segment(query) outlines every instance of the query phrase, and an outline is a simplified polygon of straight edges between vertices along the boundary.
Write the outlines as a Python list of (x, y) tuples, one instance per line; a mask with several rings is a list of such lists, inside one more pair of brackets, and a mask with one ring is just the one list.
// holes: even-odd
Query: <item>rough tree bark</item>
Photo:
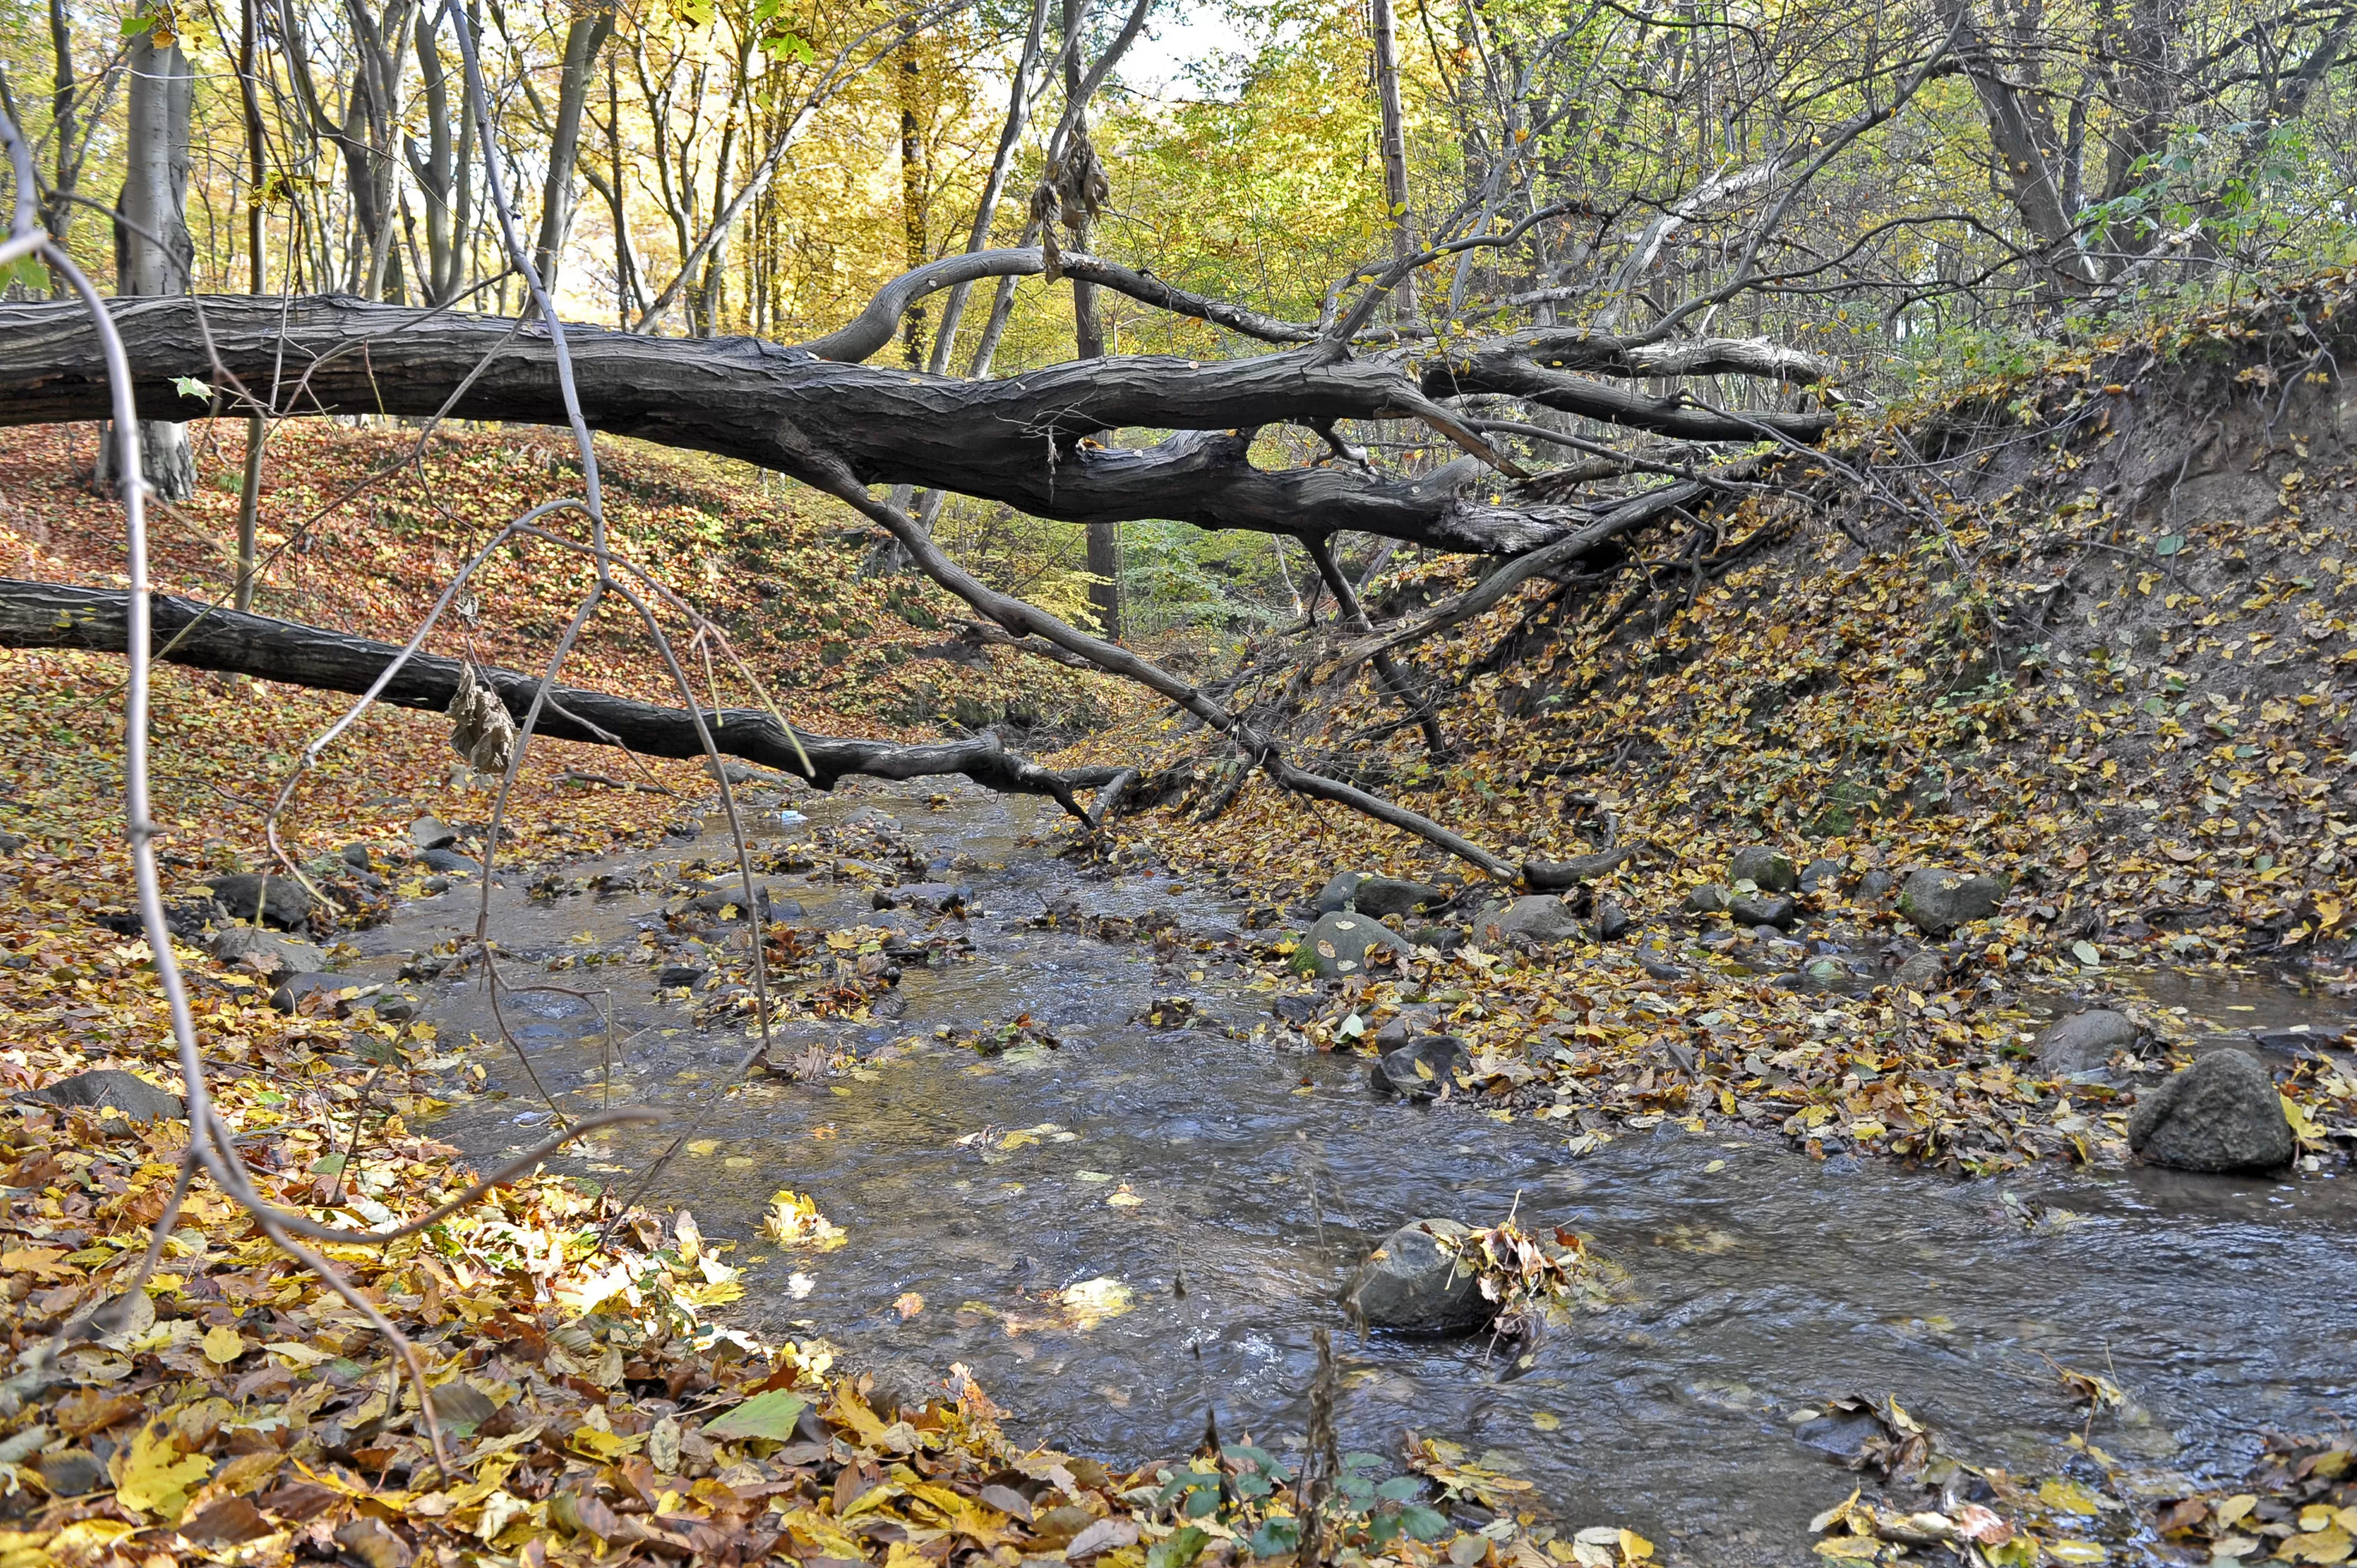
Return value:
[[(1088, 597), (1105, 639), (1117, 641), (1122, 636), (1121, 547), (1118, 521), (1092, 521), (1087, 525), (1085, 546), (1086, 567), (1092, 576)], [(1078, 43), (1085, 24), (1086, 0), (1061, 0), (1066, 115), (1071, 132), (1068, 146), (1078, 149), (1077, 156), (1091, 157), (1086, 125), (1086, 105)], [(1105, 356), (1105, 344), (1093, 282), (1075, 276), (1071, 283), (1076, 360), (1100, 360)], [(1091, 225), (1085, 209), (1066, 204), (1065, 212), (1074, 249), (1086, 253), (1092, 242)]]
[[(1394, 262), (1404, 263), (1416, 252), (1411, 221), (1405, 143), (1404, 114), (1398, 78), (1394, 14), (1391, 0), (1371, 0), (1371, 18), (1374, 75), (1381, 113), (1381, 136), (1388, 220), (1393, 233)], [(1417, 313), (1415, 280), (1412, 273), (1403, 277), (1394, 295), (1394, 318), (1404, 324), (1414, 320)]]
[[(1414, 482), (1383, 478), (1340, 465), (1265, 471), (1249, 461), (1252, 431), (1268, 424), (1412, 417), (1471, 436), (1432, 392), (1509, 392), (1554, 407), (1704, 440), (1756, 441), (1764, 428), (1807, 439), (1831, 423), (1819, 413), (1727, 417), (1553, 369), (1494, 345), (1426, 371), (1423, 385), (1396, 364), (1349, 357), (1332, 343), (1221, 362), (1134, 355), (1054, 366), (1003, 381), (970, 382), (853, 363), (813, 352), (862, 357), (891, 341), (894, 309), (869, 334), (858, 325), (800, 349), (740, 338), (691, 343), (584, 328), (566, 329), (585, 414), (593, 428), (744, 459), (832, 490), (845, 481), (942, 489), (1006, 503), (1040, 517), (1081, 523), (1156, 519), (1287, 534), (1364, 532), (1453, 553), (1514, 554), (1545, 545), (1587, 523), (1592, 506), (1524, 496), (1469, 456)], [(284, 385), (276, 413), (362, 412), (563, 424), (566, 418), (544, 333), (495, 317), (430, 312), (330, 296), (280, 303), (231, 295), (116, 302), (113, 314), (134, 367), (138, 406), (161, 414), (183, 408), (173, 377), (201, 376), (225, 392)], [(102, 417), (108, 395), (96, 333), (75, 306), (41, 303), (0, 306), (0, 425)], [(1037, 251), (949, 258), (922, 270), (934, 287), (1017, 263), (1037, 270)], [(1090, 258), (1064, 257), (1067, 272), (1091, 262), (1100, 283), (1161, 302), (1178, 292)], [(1098, 445), (1094, 438), (1127, 427), (1174, 429), (1179, 434), (1141, 449)], [(1620, 354), (1619, 374), (1643, 374), (1644, 351)], [(1748, 360), (1756, 346), (1736, 343), (1727, 366)], [(1613, 371), (1609, 343), (1589, 360)]]
[[(144, 296), (185, 295), (189, 286), (193, 244), (185, 220), (194, 73), (170, 27), (172, 12), (151, 7), (130, 44), (124, 178), (115, 231), (119, 294)], [(184, 501), (195, 495), (196, 466), (184, 423), (164, 417), (142, 417), (137, 433), (143, 473), (154, 492), (167, 500)], [(100, 472), (105, 478), (115, 472), (111, 440), (101, 445)], [(159, 402), (158, 412), (178, 410)]]
[[(1072, 790), (1102, 784), (1114, 768), (1051, 772), (1006, 750), (996, 736), (912, 746), (787, 732), (765, 710), (706, 710), (704, 717), (717, 750), (827, 788), (853, 775), (896, 779), (960, 774), (999, 791), (1046, 795), (1085, 819)], [(401, 651), (397, 646), (281, 619), (207, 607), (190, 600), (160, 595), (152, 599), (157, 658), (185, 666), (355, 695), (366, 692)], [(123, 652), (127, 627), (127, 592), (0, 578), (0, 648)], [(535, 728), (540, 736), (620, 746), (646, 756), (694, 759), (705, 755), (690, 712), (570, 687), (557, 687)], [(378, 699), (392, 706), (445, 712), (460, 683), (461, 661), (422, 653), (412, 656)], [(476, 678), (490, 685), (519, 721), (531, 706), (538, 677), (477, 666)], [(795, 739), (812, 768), (802, 768)]]
[(567, 25), (560, 72), (558, 100), (544, 187), (541, 221), (533, 262), (545, 285), (554, 295), (565, 244), (572, 224), (575, 204), (575, 177), (585, 106), (597, 52), (612, 31), (614, 18), (610, 10), (576, 14)]

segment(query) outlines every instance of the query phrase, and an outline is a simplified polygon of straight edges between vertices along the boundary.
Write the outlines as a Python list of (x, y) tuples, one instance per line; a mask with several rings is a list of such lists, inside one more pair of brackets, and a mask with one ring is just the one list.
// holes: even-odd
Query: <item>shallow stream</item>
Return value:
[[(1158, 997), (1183, 993), (1248, 1037), (1271, 999), (1200, 952), (1159, 965), (1150, 947), (1021, 926), (1050, 897), (1072, 894), (1094, 915), (1168, 909), (1189, 925), (1238, 924), (1240, 910), (1155, 877), (1093, 878), (1027, 840), (1056, 809), (960, 787), (936, 810), (918, 788), (799, 804), (821, 817), (880, 803), (927, 844), (973, 856), (972, 961), (904, 973), (905, 1017), (834, 1035), (860, 1049), (1029, 1014), (1062, 1042), (987, 1059), (943, 1044), (815, 1086), (768, 1079), (722, 1099), (649, 1201), (694, 1208), (707, 1236), (738, 1238), (749, 1291), (731, 1316), (774, 1337), (822, 1337), (856, 1357), (907, 1359), (936, 1376), (962, 1362), (1002, 1406), (1018, 1437), (1132, 1463), (1190, 1451), (1213, 1408), (1222, 1434), (1297, 1447), (1319, 1325), (1336, 1333), (1343, 1445), (1396, 1456), (1403, 1429), (1455, 1441), (1528, 1478), (1566, 1527), (1621, 1523), (1701, 1563), (1804, 1561), (1809, 1517), (1848, 1495), (1856, 1478), (1794, 1437), (1792, 1412), (1836, 1394), (1893, 1395), (1966, 1459), (2051, 1474), (2082, 1419), (2047, 1360), (2110, 1377), (2136, 1402), (2093, 1440), (2131, 1467), (2222, 1478), (2247, 1463), (2261, 1432), (2331, 1430), (2356, 1415), (2357, 1184), (2326, 1175), (2274, 1183), (2133, 1171), (1976, 1183), (1658, 1129), (1573, 1158), (1559, 1126), (1373, 1099), (1360, 1064), (1202, 1029), (1160, 1030), (1133, 1021)], [(1571, 1227), (1630, 1275), (1627, 1301), (1549, 1335), (1519, 1361), (1484, 1343), (1359, 1338), (1335, 1304), (1351, 1269), (1383, 1232), (1425, 1215), (1489, 1223), (1516, 1206), (1525, 1225)], [(734, 1028), (705, 1033), (634, 964), (544, 977), (570, 986), (611, 986), (621, 1056), (613, 1097), (687, 1107), (711, 1099), (745, 1047)], [(637, 951), (637, 924), (661, 913), (659, 892), (529, 902), (518, 875), (494, 893), (495, 933), (514, 961)], [(508, 1004), (540, 1078), (579, 1111), (600, 1103), (606, 1032), (587, 1003), (544, 994)], [(486, 1161), (539, 1138), (547, 1114), (509, 1053), (480, 1048), (491, 1085), (432, 1129)], [(472, 929), (476, 892), (462, 885), (365, 935), (361, 972), (389, 980), (397, 958)], [(2170, 995), (2228, 1025), (2348, 1026), (2344, 1014), (2257, 986), (2247, 996)], [(808, 1192), (851, 1241), (826, 1254), (781, 1252), (758, 1233), (772, 1192)], [(480, 985), (468, 979), (417, 986), (445, 1039), (497, 1038)], [(564, 1167), (629, 1188), (670, 1133), (633, 1133)], [(822, 927), (870, 919), (866, 889), (769, 876)], [(1103, 1278), (1126, 1286), (1135, 1307), (1082, 1330), (1056, 1321), (1055, 1293)], [(570, 873), (728, 853), (714, 832), (699, 843)]]

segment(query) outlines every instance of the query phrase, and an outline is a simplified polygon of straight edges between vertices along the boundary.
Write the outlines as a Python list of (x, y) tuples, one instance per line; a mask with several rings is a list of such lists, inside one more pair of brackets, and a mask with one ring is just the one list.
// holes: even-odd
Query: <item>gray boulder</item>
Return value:
[(2193, 1171), (2223, 1174), (2267, 1172), (2288, 1165), (2297, 1149), (2273, 1077), (2255, 1058), (2231, 1047), (2207, 1054), (2138, 1100), (2129, 1120), (2129, 1146), (2150, 1164)]
[(213, 899), (232, 920), (251, 921), (255, 918), (258, 906), (262, 921), (285, 929), (304, 925), (319, 904), (299, 882), (285, 875), (233, 874), (210, 877)]
[(161, 1119), (185, 1119), (187, 1110), (181, 1098), (164, 1090), (124, 1070), (108, 1069), (87, 1071), (17, 1095), (15, 1099), (62, 1108), (86, 1107), (113, 1108), (133, 1122), (147, 1122)]
[(1371, 1085), (1380, 1091), (1390, 1091), (1418, 1100), (1435, 1099), (1446, 1089), (1453, 1089), (1457, 1071), (1469, 1062), (1469, 1056), (1462, 1041), (1453, 1036), (1437, 1035), (1413, 1040), (1383, 1055), (1371, 1069)]
[(1682, 911), (1691, 914), (1722, 913), (1727, 910), (1730, 896), (1727, 888), (1717, 885), (1706, 884), (1689, 891), (1680, 905)]
[(482, 867), (477, 860), (449, 849), (437, 847), (426, 850), (417, 855), (416, 862), (430, 870), (446, 875), (470, 875), (479, 872)]
[(1509, 940), (1525, 943), (1546, 944), (1573, 939), (1584, 934), (1579, 920), (1559, 897), (1540, 894), (1519, 897), (1483, 922), (1484, 929), (1493, 928)]
[(1404, 916), (1447, 898), (1446, 890), (1426, 884), (1361, 872), (1345, 872), (1332, 878), (1312, 902), (1312, 909), (1319, 915), (1353, 911), (1380, 918), (1392, 916)]
[(1727, 877), (1730, 883), (1751, 882), (1762, 893), (1791, 893), (1799, 886), (1799, 876), (1790, 859), (1770, 846), (1750, 845), (1736, 849), (1730, 862)]
[[(973, 900), (973, 889), (963, 885), (928, 881), (900, 885), (891, 889), (888, 896), (891, 902), (877, 907), (889, 908), (895, 905), (930, 911), (946, 912), (962, 908)], [(878, 897), (887, 897), (879, 891)]]
[(212, 932), (205, 946), (211, 956), (223, 965), (245, 970), (274, 980), (293, 972), (321, 969), (328, 960), (323, 950), (311, 944), (279, 936), (250, 925), (233, 925)]
[(447, 848), (455, 843), (457, 836), (456, 831), (430, 813), (417, 818), (411, 827), (411, 836), (414, 846), (420, 852)]
[(1371, 1043), (1379, 1054), (1390, 1052), (1431, 1031), (1439, 1020), (1441, 1008), (1431, 1004), (1415, 1004), (1406, 1008), (1384, 1023), (1371, 1038)]
[(1595, 937), (1600, 941), (1617, 940), (1633, 927), (1633, 920), (1616, 901), (1609, 898), (1598, 899), (1595, 907), (1593, 919)]
[(1899, 900), (1900, 912), (1929, 937), (1944, 937), (1960, 926), (1990, 918), (1997, 911), (2009, 887), (2010, 878), (2001, 875), (1982, 875), (1923, 868), (1909, 874), (1901, 886)]
[(1380, 951), (1405, 953), (1410, 950), (1398, 937), (1369, 917), (1353, 913), (1330, 913), (1321, 917), (1301, 940), (1291, 961), (1296, 970), (1323, 979), (1338, 979), (1365, 972), (1372, 954)]
[(1821, 858), (1812, 862), (1801, 871), (1798, 885), (1801, 892), (1813, 894), (1838, 884), (1843, 863), (1830, 858)]
[(2041, 1032), (2035, 1042), (2034, 1052), (2039, 1068), (2050, 1076), (2061, 1077), (2102, 1069), (2115, 1051), (2133, 1047), (2138, 1036), (2137, 1026), (2130, 1018), (2114, 1010), (2091, 1009), (2055, 1022)]
[(1346, 1306), (1369, 1327), (1415, 1334), (1452, 1336), (1480, 1329), (1494, 1316), (1498, 1305), (1483, 1297), (1477, 1276), (1439, 1246), (1436, 1237), (1459, 1238), (1469, 1233), (1467, 1227), (1447, 1219), (1427, 1219), (1410, 1223), (1391, 1234), (1361, 1267), (1345, 1297)]
[(1913, 953), (1900, 965), (1893, 977), (1897, 984), (1915, 990), (1927, 991), (1939, 987), (1946, 976), (1946, 963), (1943, 955), (1936, 950), (1926, 949)]
[(1727, 913), (1737, 925), (1748, 928), (1766, 926), (1781, 929), (1792, 926), (1798, 918), (1797, 902), (1787, 894), (1755, 893), (1737, 896), (1728, 901)]

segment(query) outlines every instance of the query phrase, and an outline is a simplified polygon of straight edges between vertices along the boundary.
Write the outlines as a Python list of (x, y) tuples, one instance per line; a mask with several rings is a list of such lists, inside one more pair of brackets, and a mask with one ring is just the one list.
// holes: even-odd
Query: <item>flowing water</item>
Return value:
[[(822, 1337), (855, 1356), (969, 1368), (1026, 1439), (1132, 1463), (1190, 1451), (1214, 1409), (1223, 1435), (1298, 1446), (1318, 1326), (1335, 1331), (1343, 1445), (1395, 1456), (1403, 1429), (1455, 1441), (1529, 1479), (1562, 1524), (1625, 1523), (1689, 1561), (1798, 1562), (1809, 1516), (1846, 1496), (1855, 1478), (1793, 1436), (1792, 1412), (1833, 1394), (1893, 1395), (1972, 1462), (2051, 1474), (2080, 1420), (2047, 1359), (2116, 1380), (2136, 1402), (2095, 1440), (2165, 1491), (2169, 1471), (2220, 1477), (2247, 1463), (2261, 1432), (2336, 1429), (2357, 1412), (2357, 1360), (2346, 1305), (2357, 1296), (2357, 1185), (2327, 1175), (2281, 1181), (2187, 1177), (2144, 1170), (1975, 1183), (1657, 1129), (1572, 1158), (1560, 1128), (1372, 1098), (1360, 1064), (1251, 1040), (1271, 1001), (1225, 961), (1022, 926), (1048, 897), (1074, 893), (1097, 915), (1166, 908), (1188, 924), (1235, 924), (1240, 911), (1155, 877), (1092, 878), (1028, 841), (1056, 809), (961, 788), (932, 811), (920, 789), (866, 791), (927, 844), (973, 856), (972, 961), (905, 972), (906, 1016), (831, 1036), (888, 1058), (821, 1086), (760, 1079), (716, 1101), (701, 1133), (715, 1143), (664, 1170), (649, 1200), (694, 1208), (707, 1236), (739, 1238), (749, 1289), (732, 1318), (774, 1337)], [(1524, 1224), (1570, 1226), (1630, 1274), (1625, 1300), (1516, 1354), (1486, 1344), (1353, 1336), (1335, 1302), (1351, 1269), (1383, 1232), (1426, 1215), (1489, 1223), (1517, 1205)], [(745, 1047), (736, 1029), (704, 1033), (635, 966), (510, 976), (611, 991), (620, 1056), (613, 1096), (685, 1107), (711, 1101)], [(495, 931), (516, 971), (557, 954), (633, 953), (660, 894), (527, 902), (517, 876), (494, 893)], [(543, 1080), (575, 1110), (600, 1103), (607, 1032), (588, 1003), (545, 993), (511, 999), (508, 1015)], [(485, 1160), (539, 1138), (547, 1114), (509, 1052), (482, 1048), (493, 1090), (453, 1109), (434, 1130)], [(2345, 1012), (2257, 984), (2238, 996), (2188, 988), (2158, 998), (2233, 1026), (2348, 1027)], [(359, 971), (389, 978), (396, 955), (472, 929), (474, 890), (414, 902), (368, 938)], [(852, 1243), (826, 1254), (780, 1251), (758, 1232), (772, 1192), (809, 1192)], [(942, 1043), (903, 1056), (891, 1042), (1028, 1014), (1062, 1042), (989, 1058)], [(446, 1039), (497, 1038), (478, 982), (416, 986)], [(670, 1133), (633, 1133), (562, 1167), (629, 1188)], [(868, 920), (866, 890), (770, 876), (823, 927)], [(1103, 1278), (1127, 1287), (1135, 1307), (1084, 1329), (1057, 1318), (1057, 1292)], [(1131, 1021), (1174, 993), (1247, 1037)], [(667, 856), (728, 854), (717, 833)], [(807, 809), (839, 818), (856, 802), (823, 799)]]

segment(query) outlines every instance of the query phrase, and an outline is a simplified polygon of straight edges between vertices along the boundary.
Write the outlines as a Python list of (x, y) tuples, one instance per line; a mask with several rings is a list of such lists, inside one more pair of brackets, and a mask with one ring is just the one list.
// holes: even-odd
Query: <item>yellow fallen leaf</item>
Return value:
[(125, 1509), (155, 1516), (167, 1523), (177, 1523), (185, 1510), (190, 1491), (210, 1477), (213, 1464), (201, 1455), (182, 1455), (169, 1436), (169, 1423), (158, 1421), (140, 1430), (124, 1462), (115, 1498)]
[(331, 1353), (311, 1346), (291, 1341), (279, 1341), (265, 1345), (264, 1349), (293, 1369), (304, 1369), (334, 1359)]
[(235, 1361), (247, 1348), (246, 1342), (234, 1327), (227, 1325), (218, 1325), (208, 1330), (201, 1342), (201, 1348), (207, 1359), (218, 1365), (225, 1367)]
[(2038, 1495), (2041, 1501), (2055, 1510), (2079, 1516), (2093, 1516), (2100, 1512), (2100, 1504), (2093, 1493), (2081, 1484), (2062, 1477), (2050, 1477), (2040, 1485)]
[(1125, 1284), (1107, 1275), (1076, 1283), (1061, 1292), (1059, 1299), (1074, 1326), (1085, 1330), (1093, 1328), (1103, 1320), (1125, 1314), (1135, 1306), (1135, 1295)]
[(2291, 1562), (2330, 1565), (2346, 1563), (2357, 1548), (2357, 1539), (2336, 1520), (2322, 1530), (2291, 1536), (2283, 1542), (2276, 1555)]
[(1554, 1432), (1559, 1429), (1561, 1424), (1560, 1418), (1551, 1412), (1542, 1410), (1532, 1412), (1530, 1418), (1532, 1424), (1538, 1430), (1544, 1432)]

